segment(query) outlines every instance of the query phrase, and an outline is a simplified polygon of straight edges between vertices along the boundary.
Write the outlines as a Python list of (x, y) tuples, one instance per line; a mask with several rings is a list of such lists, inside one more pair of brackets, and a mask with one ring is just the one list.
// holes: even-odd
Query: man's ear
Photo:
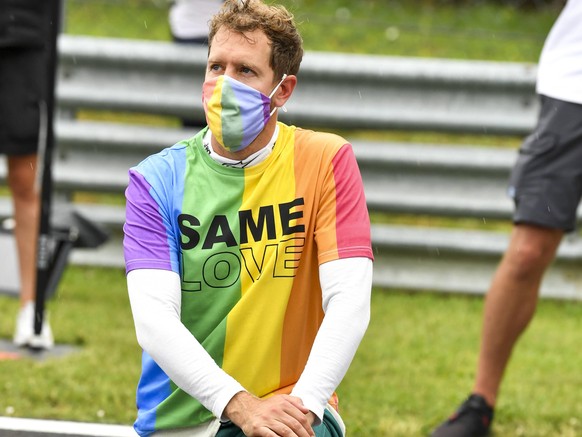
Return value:
[(288, 75), (281, 84), (277, 90), (272, 98), (272, 101), (276, 107), (280, 107), (284, 106), (287, 101), (291, 96), (297, 84), (297, 77), (294, 75)]

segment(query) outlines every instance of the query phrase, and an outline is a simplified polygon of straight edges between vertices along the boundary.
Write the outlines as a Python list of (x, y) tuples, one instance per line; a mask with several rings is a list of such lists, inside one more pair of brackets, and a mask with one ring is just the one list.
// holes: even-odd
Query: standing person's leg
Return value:
[(14, 233), (18, 255), (18, 259), (20, 283), (20, 308), (17, 319), (13, 341), (18, 346), (30, 346), (35, 338), (35, 344), (46, 349), (51, 348), (54, 343), (52, 332), (49, 324), (48, 317), (44, 319), (40, 336), (35, 336), (34, 331), (35, 298), (36, 294), (36, 259), (39, 223), (40, 197), (35, 185), (36, 171), (36, 154), (8, 156), (8, 182), (11, 192), (14, 209), (14, 216), (15, 224)]
[(504, 373), (515, 344), (532, 319), (536, 308), (541, 282), (546, 269), (553, 260), (563, 235), (563, 231), (534, 225), (520, 224), (514, 226), (508, 247), (494, 275), (485, 300), (481, 344), (475, 382), (472, 393), (454, 414), (433, 433), (431, 437), (475, 437), (487, 435), (493, 416), (493, 412)]
[(40, 135), (40, 109), (47, 96), (47, 52), (44, 48), (24, 47), (0, 48), (0, 56), (3, 61), (0, 65), (0, 134), (0, 153), (7, 154), (8, 172), (8, 182), (14, 207), (15, 228), (14, 232), (18, 254), (21, 291), (21, 307), (18, 315), (14, 337), (14, 343), (19, 346), (30, 345), (33, 340), (38, 347), (49, 348), (53, 346), (52, 332), (46, 318), (40, 336), (34, 337), (34, 319), (36, 279), (36, 249), (38, 236), (40, 201), (35, 185), (38, 147)]
[(575, 229), (576, 213), (582, 191), (582, 105), (562, 101), (541, 95), (541, 110), (536, 130), (524, 140), (510, 178), (509, 192), (515, 201), (514, 226), (509, 245), (494, 275), (485, 302), (482, 338), (476, 378), (472, 393), (453, 415), (432, 433), (431, 437), (479, 437), (488, 435), (501, 382), (514, 345), (534, 315), (540, 286), (544, 273), (554, 258), (563, 234)]
[(538, 294), (544, 271), (553, 260), (564, 231), (523, 224), (514, 226), (509, 246), (494, 276), (485, 301), (482, 336), (476, 379), (473, 392), (484, 397), (490, 407), (495, 405), (500, 384), (514, 345), (533, 317), (538, 299)]
[(21, 286), (20, 295), (21, 308), (35, 299), (36, 274), (36, 251), (38, 232), (38, 225), (40, 202), (38, 193), (35, 187), (36, 169), (37, 162), (35, 154), (20, 156), (8, 156), (8, 182), (11, 193), (14, 210), (15, 227), (14, 232), (18, 253), (20, 281)]
[(576, 224), (576, 213), (582, 190), (582, 105), (562, 101), (541, 95), (541, 111), (536, 129), (523, 143), (510, 179), (510, 192), (514, 197), (516, 205), (514, 216), (515, 225), (512, 232), (509, 246), (493, 278), (485, 303), (481, 348), (473, 393), (481, 395), (492, 408), (495, 404), (504, 371), (516, 342), (529, 323), (535, 312), (539, 290), (544, 273), (553, 260), (564, 233), (573, 230)]

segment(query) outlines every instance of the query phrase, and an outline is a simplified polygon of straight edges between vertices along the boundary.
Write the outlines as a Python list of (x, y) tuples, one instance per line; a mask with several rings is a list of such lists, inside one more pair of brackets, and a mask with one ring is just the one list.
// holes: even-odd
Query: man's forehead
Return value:
[(264, 32), (258, 29), (242, 33), (242, 32), (235, 31), (227, 27), (223, 26), (215, 34), (212, 41), (212, 46), (216, 45), (231, 44), (246, 46), (255, 46), (264, 43), (270, 45), (269, 41)]
[(248, 67), (258, 71), (263, 71), (270, 70), (270, 58), (271, 54), (270, 45), (267, 37), (262, 31), (258, 30), (251, 32), (245, 32), (244, 34), (227, 29), (220, 29), (214, 37), (208, 55), (208, 64), (216, 63), (220, 64), (227, 63)]

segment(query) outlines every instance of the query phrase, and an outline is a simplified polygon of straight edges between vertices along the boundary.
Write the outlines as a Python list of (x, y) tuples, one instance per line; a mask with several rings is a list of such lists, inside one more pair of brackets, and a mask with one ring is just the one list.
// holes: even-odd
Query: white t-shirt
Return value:
[(546, 40), (539, 60), (537, 80), (537, 92), (557, 99), (575, 103), (582, 104), (582, 0), (569, 0), (552, 28)]
[(169, 13), (169, 22), (171, 30), (173, 36), (183, 39), (198, 38), (202, 38), (207, 36), (209, 31), (208, 24), (212, 16), (216, 14), (220, 9), (222, 5), (222, 0), (176, 0)]

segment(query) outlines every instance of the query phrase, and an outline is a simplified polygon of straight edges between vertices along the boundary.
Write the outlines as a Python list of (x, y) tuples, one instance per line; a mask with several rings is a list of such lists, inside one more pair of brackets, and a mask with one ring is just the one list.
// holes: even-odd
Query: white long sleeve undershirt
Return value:
[(127, 276), (128, 291), (135, 325), (137, 340), (143, 350), (147, 352), (176, 385), (200, 402), (217, 417), (221, 418), (224, 408), (233, 396), (244, 389), (239, 383), (222, 370), (180, 320), (181, 302), (181, 287), (179, 275), (173, 271), (154, 269), (137, 269), (129, 272)]
[(367, 328), (370, 318), (370, 306), (373, 262), (369, 259), (361, 257), (342, 259), (321, 264), (319, 270), (325, 316), (316, 337), (305, 368), (291, 394), (300, 398), (306, 406), (322, 421), (325, 405), (345, 375)]
[[(220, 368), (180, 320), (181, 300), (180, 278), (178, 274), (167, 270), (149, 269), (136, 269), (127, 274), (127, 283), (138, 343), (155, 361), (177, 386), (199, 401), (217, 417), (222, 419), (224, 409), (233, 396), (245, 388)], [(369, 323), (372, 274), (372, 261), (367, 258), (359, 257), (332, 261), (321, 265), (319, 269), (325, 315), (303, 372), (292, 392), (321, 420), (326, 403), (343, 378)]]

